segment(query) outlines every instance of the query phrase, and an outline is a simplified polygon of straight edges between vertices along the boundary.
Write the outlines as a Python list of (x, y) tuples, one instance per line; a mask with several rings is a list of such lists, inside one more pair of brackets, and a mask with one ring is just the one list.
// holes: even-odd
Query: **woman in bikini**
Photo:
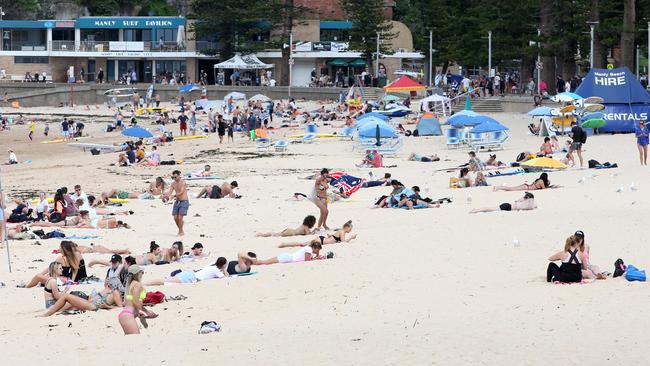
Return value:
[(279, 263), (293, 263), (302, 262), (320, 259), (325, 259), (319, 254), (322, 246), (319, 240), (314, 240), (299, 250), (293, 253), (283, 253), (275, 257), (270, 258), (265, 260), (256, 260), (256, 265), (267, 265)]
[(158, 317), (158, 315), (143, 307), (143, 302), (146, 297), (146, 292), (141, 283), (144, 271), (141, 267), (136, 264), (129, 267), (126, 280), (125, 303), (124, 309), (119, 313), (118, 318), (120, 324), (125, 334), (125, 335), (134, 334), (139, 334), (140, 330), (135, 318), (139, 318), (145, 329), (148, 325), (145, 319)]
[(607, 279), (607, 272), (601, 271), (599, 267), (590, 263), (590, 247), (585, 243), (583, 231), (576, 231), (574, 235), (579, 244), (579, 249), (583, 256), (585, 260), (585, 264), (587, 268), (582, 270), (582, 277), (590, 279)]
[(183, 244), (181, 241), (177, 241), (172, 244), (171, 248), (167, 249), (162, 249), (163, 261), (165, 261), (169, 263), (178, 261), (182, 255), (183, 253)]
[[(84, 259), (81, 253), (77, 248), (75, 243), (67, 240), (61, 241), (59, 250), (61, 254), (57, 257), (56, 262), (62, 265), (62, 273), (60, 276), (66, 277), (69, 281), (78, 282), (87, 277), (86, 267)], [(34, 276), (25, 287), (30, 288), (40, 284), (43, 285), (47, 282), (50, 277), (48, 267), (40, 273)]]
[(148, 253), (144, 253), (143, 255), (135, 257), (136, 261), (136, 264), (141, 265), (150, 265), (163, 260), (163, 252), (159, 245), (152, 241), (150, 244), (150, 249)]
[(111, 198), (126, 199), (146, 199), (151, 198), (162, 195), (166, 187), (165, 180), (161, 177), (157, 177), (155, 181), (150, 183), (149, 187), (145, 190), (133, 192), (129, 192), (116, 189), (112, 189), (106, 192), (103, 192), (99, 201), (98, 202), (98, 206), (109, 204)]
[(531, 192), (526, 192), (523, 198), (517, 200), (513, 203), (502, 203), (501, 205), (494, 207), (489, 207), (477, 208), (470, 211), (470, 213), (478, 213), (500, 211), (515, 211), (532, 210), (537, 208), (534, 200), (534, 196)]
[(257, 233), (256, 236), (259, 237), (282, 236), (282, 237), (297, 236), (301, 236), (313, 234), (315, 230), (312, 229), (316, 223), (316, 219), (313, 215), (309, 215), (305, 217), (301, 226), (295, 229), (287, 228), (282, 231), (277, 233), (273, 232), (269, 232)]
[(322, 169), (319, 176), (315, 180), (314, 190), (313, 195), (313, 200), (315, 204), (318, 208), (320, 212), (319, 219), (318, 218), (317, 228), (323, 228), (329, 231), (329, 228), (326, 223), (329, 211), (327, 205), (328, 178), (329, 170), (327, 169)]
[(344, 224), (342, 228), (337, 230), (332, 234), (325, 237), (321, 237), (305, 242), (299, 242), (283, 243), (278, 246), (279, 248), (290, 247), (303, 247), (308, 246), (315, 242), (323, 245), (341, 243), (343, 242), (348, 243), (353, 240), (357, 237), (356, 233), (346, 238), (346, 237), (352, 230), (353, 226), (351, 220)]
[(493, 189), (495, 191), (522, 191), (539, 190), (546, 189), (551, 187), (550, 182), (548, 179), (548, 173), (542, 173), (539, 178), (535, 180), (532, 184), (524, 184), (512, 187), (504, 186), (494, 186)]
[(71, 310), (74, 309), (84, 311), (92, 311), (97, 310), (97, 306), (89, 301), (75, 295), (68, 293), (69, 289), (67, 285), (63, 291), (59, 290), (58, 277), (62, 276), (63, 268), (61, 264), (55, 261), (50, 264), (48, 270), (49, 277), (44, 286), (44, 291), (45, 305), (47, 312), (41, 316), (45, 317), (50, 316), (59, 311)]

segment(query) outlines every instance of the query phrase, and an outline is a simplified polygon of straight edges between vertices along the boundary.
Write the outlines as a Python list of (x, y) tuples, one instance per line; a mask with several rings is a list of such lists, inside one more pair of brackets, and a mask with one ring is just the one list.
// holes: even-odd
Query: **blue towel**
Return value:
[(73, 235), (71, 236), (67, 236), (64, 238), (69, 239), (78, 239), (76, 240), (83, 239), (92, 239), (99, 238), (99, 236), (89, 236), (77, 235)]

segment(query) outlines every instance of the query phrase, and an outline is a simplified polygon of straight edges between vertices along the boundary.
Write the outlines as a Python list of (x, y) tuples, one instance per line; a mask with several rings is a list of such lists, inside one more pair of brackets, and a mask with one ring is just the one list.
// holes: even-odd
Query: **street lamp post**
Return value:
[(491, 75), (492, 65), (492, 31), (488, 31), (488, 77), (492, 76)]
[(378, 78), (379, 76), (379, 68), (380, 48), (380, 32), (377, 32), (376, 49), (376, 58), (375, 73), (375, 77)]
[(293, 35), (294, 34), (290, 33), (289, 52), (289, 78), (288, 93), (289, 99), (291, 96), (292, 77), (293, 59), (293, 45), (292, 47), (293, 41)]
[(640, 52), (640, 47), (637, 43), (636, 50), (636, 75), (637, 81), (639, 78), (639, 72), (640, 66), (639, 68)]
[(600, 23), (597, 21), (589, 21), (586, 23), (590, 25), (590, 68), (593, 69), (594, 65), (594, 44), (595, 26)]
[(429, 33), (429, 63), (428, 67), (429, 83), (429, 87), (432, 87), (432, 55), (433, 51), (432, 46), (432, 30), (430, 30)]
[(541, 96), (541, 85), (540, 87), (541, 81), (541, 64), (540, 43), (539, 39), (541, 36), (541, 29), (538, 28), (537, 31), (538, 38), (537, 43), (538, 49), (537, 62), (536, 66), (537, 72), (537, 94)]

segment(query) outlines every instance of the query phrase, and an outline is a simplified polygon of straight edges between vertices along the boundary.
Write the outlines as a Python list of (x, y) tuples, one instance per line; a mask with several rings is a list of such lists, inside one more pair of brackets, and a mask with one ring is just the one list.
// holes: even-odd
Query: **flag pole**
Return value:
[(2, 187), (2, 174), (0, 174), (0, 200), (3, 200), (0, 203), (0, 209), (3, 210), (3, 217), (2, 221), (3, 229), (3, 233), (2, 238), (0, 238), (1, 242), (6, 246), (7, 255), (8, 269), (10, 273), (12, 272), (10, 254), (10, 250), (8, 240), (8, 232), (6, 222), (5, 211), (4, 213), (5, 199)]

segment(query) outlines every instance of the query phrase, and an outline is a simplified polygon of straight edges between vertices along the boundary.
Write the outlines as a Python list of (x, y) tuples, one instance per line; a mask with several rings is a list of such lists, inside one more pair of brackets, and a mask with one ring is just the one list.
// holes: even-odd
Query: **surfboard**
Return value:
[(562, 113), (568, 113), (573, 111), (577, 108), (576, 107), (575, 105), (570, 105), (560, 108), (559, 112)]
[(191, 136), (184, 136), (174, 137), (174, 140), (188, 140), (202, 138), (206, 138), (209, 136), (205, 135), (193, 135)]
[[(49, 140), (39, 142), (42, 144), (52, 144), (65, 142), (62, 138), (58, 138), (58, 139)], [(89, 138), (89, 136), (85, 136), (81, 137), (74, 138), (71, 140), (68, 141), (78, 141), (80, 140)]]
[[(327, 138), (342, 137), (342, 135), (338, 135), (329, 133), (319, 133), (315, 135), (318, 138)], [(306, 135), (304, 134), (293, 134), (286, 137), (291, 138), (302, 138)]]
[(114, 152), (122, 150), (120, 146), (108, 145), (88, 143), (68, 143), (67, 146), (84, 150), (84, 151), (93, 149), (97, 149), (103, 151)]

